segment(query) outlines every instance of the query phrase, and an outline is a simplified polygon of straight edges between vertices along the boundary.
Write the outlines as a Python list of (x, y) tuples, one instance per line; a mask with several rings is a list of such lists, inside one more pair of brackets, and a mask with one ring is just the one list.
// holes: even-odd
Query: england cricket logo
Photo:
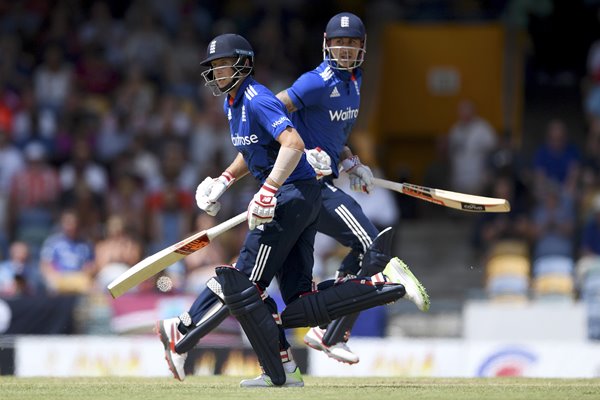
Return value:
[(209, 50), (209, 54), (214, 54), (216, 50), (216, 40), (214, 40), (210, 43)]
[(341, 27), (349, 27), (349, 17), (345, 16), (341, 17)]

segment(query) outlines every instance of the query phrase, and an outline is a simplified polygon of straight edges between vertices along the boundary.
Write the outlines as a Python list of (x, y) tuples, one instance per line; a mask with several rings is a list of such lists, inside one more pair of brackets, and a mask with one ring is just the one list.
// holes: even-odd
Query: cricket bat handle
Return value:
[(383, 188), (401, 193), (403, 193), (404, 185), (401, 183), (399, 183), (391, 181), (378, 178), (373, 178), (373, 183), (377, 186)]

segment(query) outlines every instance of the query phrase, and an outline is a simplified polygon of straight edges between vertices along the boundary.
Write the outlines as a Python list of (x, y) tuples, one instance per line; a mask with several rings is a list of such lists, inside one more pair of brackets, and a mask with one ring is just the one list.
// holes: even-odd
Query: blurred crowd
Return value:
[[(188, 0), (110, 1), (30, 0), (0, 3), (0, 261), (0, 297), (46, 293), (100, 293), (113, 278), (144, 257), (241, 211), (256, 189), (250, 178), (235, 184), (217, 219), (198, 212), (194, 199), (195, 186), (206, 176), (217, 176), (235, 156), (220, 102), (200, 87), (199, 62), (211, 37), (230, 30), (246, 36), (257, 50), (256, 77), (276, 92), (290, 84), (300, 73), (312, 69), (321, 60), (320, 45), (324, 24), (341, 6), (334, 1), (320, 2), (316, 8), (307, 0), (278, 2), (273, 0), (204, 2)], [(424, 183), (429, 186), (510, 199), (513, 208), (510, 214), (483, 214), (474, 231), (472, 245), (484, 257), (490, 257), (498, 243), (513, 239), (525, 245), (531, 263), (548, 256), (561, 256), (570, 261), (572, 277), (576, 262), (587, 256), (600, 256), (600, 48), (597, 42), (590, 48), (582, 98), (588, 132), (570, 132), (568, 122), (548, 115), (545, 139), (530, 156), (524, 155), (514, 137), (497, 132), (477, 113), (477, 105), (467, 99), (459, 104), (457, 121), (438, 142), (439, 160), (429, 168)], [(203, 251), (190, 255), (165, 271), (177, 292), (195, 294), (215, 265), (231, 261), (237, 255), (245, 230), (240, 226)], [(399, 215), (387, 194), (381, 200), (364, 202), (375, 206), (387, 202), (390, 215), (382, 217), (380, 208), (367, 213), (381, 226), (397, 222)], [(406, 2), (376, 1), (380, 15), (399, 16), (397, 4), (412, 4), (405, 12), (437, 2)], [(492, 15), (472, 13), (474, 18), (497, 18), (507, 2), (498, 2)], [(138, 291), (157, 291), (155, 282), (147, 282)], [(317, 270), (324, 275), (326, 256), (317, 259)], [(322, 253), (328, 256), (335, 248), (324, 243)]]
[[(241, 1), (203, 2), (183, 0), (167, 1), (28, 1), (0, 2), (0, 261), (0, 296), (43, 293), (86, 293), (103, 288), (112, 278), (144, 257), (220, 220), (199, 213), (194, 200), (195, 186), (206, 176), (217, 176), (235, 156), (222, 110), (222, 100), (201, 89), (199, 62), (211, 37), (230, 30), (247, 36), (259, 54), (256, 69), (258, 79), (269, 83), (273, 92), (281, 89), (320, 58), (320, 40), (324, 23), (331, 14), (326, 4), (318, 12), (307, 7), (305, 2)], [(167, 270), (177, 290), (195, 292), (194, 286), (218, 263), (229, 262), (239, 251), (242, 235), (235, 230), (207, 250), (189, 257)], [(252, 179), (235, 184), (234, 193), (225, 200), (219, 219), (230, 217), (247, 200), (233, 201), (253, 194)]]

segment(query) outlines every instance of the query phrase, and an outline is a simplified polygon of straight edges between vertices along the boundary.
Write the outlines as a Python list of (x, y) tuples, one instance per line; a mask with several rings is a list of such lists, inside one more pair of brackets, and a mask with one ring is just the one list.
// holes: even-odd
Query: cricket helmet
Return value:
[[(365, 27), (361, 19), (357, 16), (348, 12), (342, 12), (331, 18), (328, 23), (324, 34), (323, 47), (323, 57), (329, 64), (332, 68), (346, 70), (351, 70), (359, 67), (363, 63), (366, 52), (366, 45), (367, 39)], [(361, 46), (358, 50), (358, 53), (355, 60), (346, 60), (353, 62), (345, 67), (341, 66), (339, 62), (341, 60), (333, 55), (332, 50), (336, 50), (339, 58), (340, 50), (355, 50), (355, 48), (347, 46), (329, 46), (328, 41), (335, 38), (359, 38), (361, 41)]]
[[(236, 34), (223, 34), (214, 38), (208, 45), (205, 59), (200, 64), (210, 68), (201, 74), (206, 81), (205, 86), (210, 87), (215, 96), (221, 95), (230, 91), (247, 76), (251, 74), (253, 70), (254, 60), (254, 52), (249, 42), (241, 36)], [(212, 67), (211, 62), (223, 58), (231, 58), (236, 60), (229, 66)], [(215, 77), (214, 70), (231, 67), (233, 71), (232, 75), (218, 78)], [(231, 82), (226, 86), (222, 88), (218, 86), (218, 80), (231, 79)]]

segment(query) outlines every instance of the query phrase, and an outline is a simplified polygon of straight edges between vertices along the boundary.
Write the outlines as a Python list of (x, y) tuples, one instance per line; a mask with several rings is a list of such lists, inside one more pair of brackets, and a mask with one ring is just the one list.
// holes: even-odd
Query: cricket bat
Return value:
[(373, 182), (377, 186), (391, 190), (423, 200), (443, 206), (469, 212), (510, 212), (510, 204), (506, 199), (486, 197), (467, 194), (426, 187), (408, 183), (399, 183), (377, 178), (373, 178)]
[(132, 288), (149, 278), (155, 275), (182, 258), (207, 246), (213, 239), (243, 222), (247, 220), (247, 212), (244, 212), (220, 224), (208, 229), (197, 233), (189, 237), (142, 260), (130, 268), (111, 282), (107, 287), (113, 298), (117, 298)]

